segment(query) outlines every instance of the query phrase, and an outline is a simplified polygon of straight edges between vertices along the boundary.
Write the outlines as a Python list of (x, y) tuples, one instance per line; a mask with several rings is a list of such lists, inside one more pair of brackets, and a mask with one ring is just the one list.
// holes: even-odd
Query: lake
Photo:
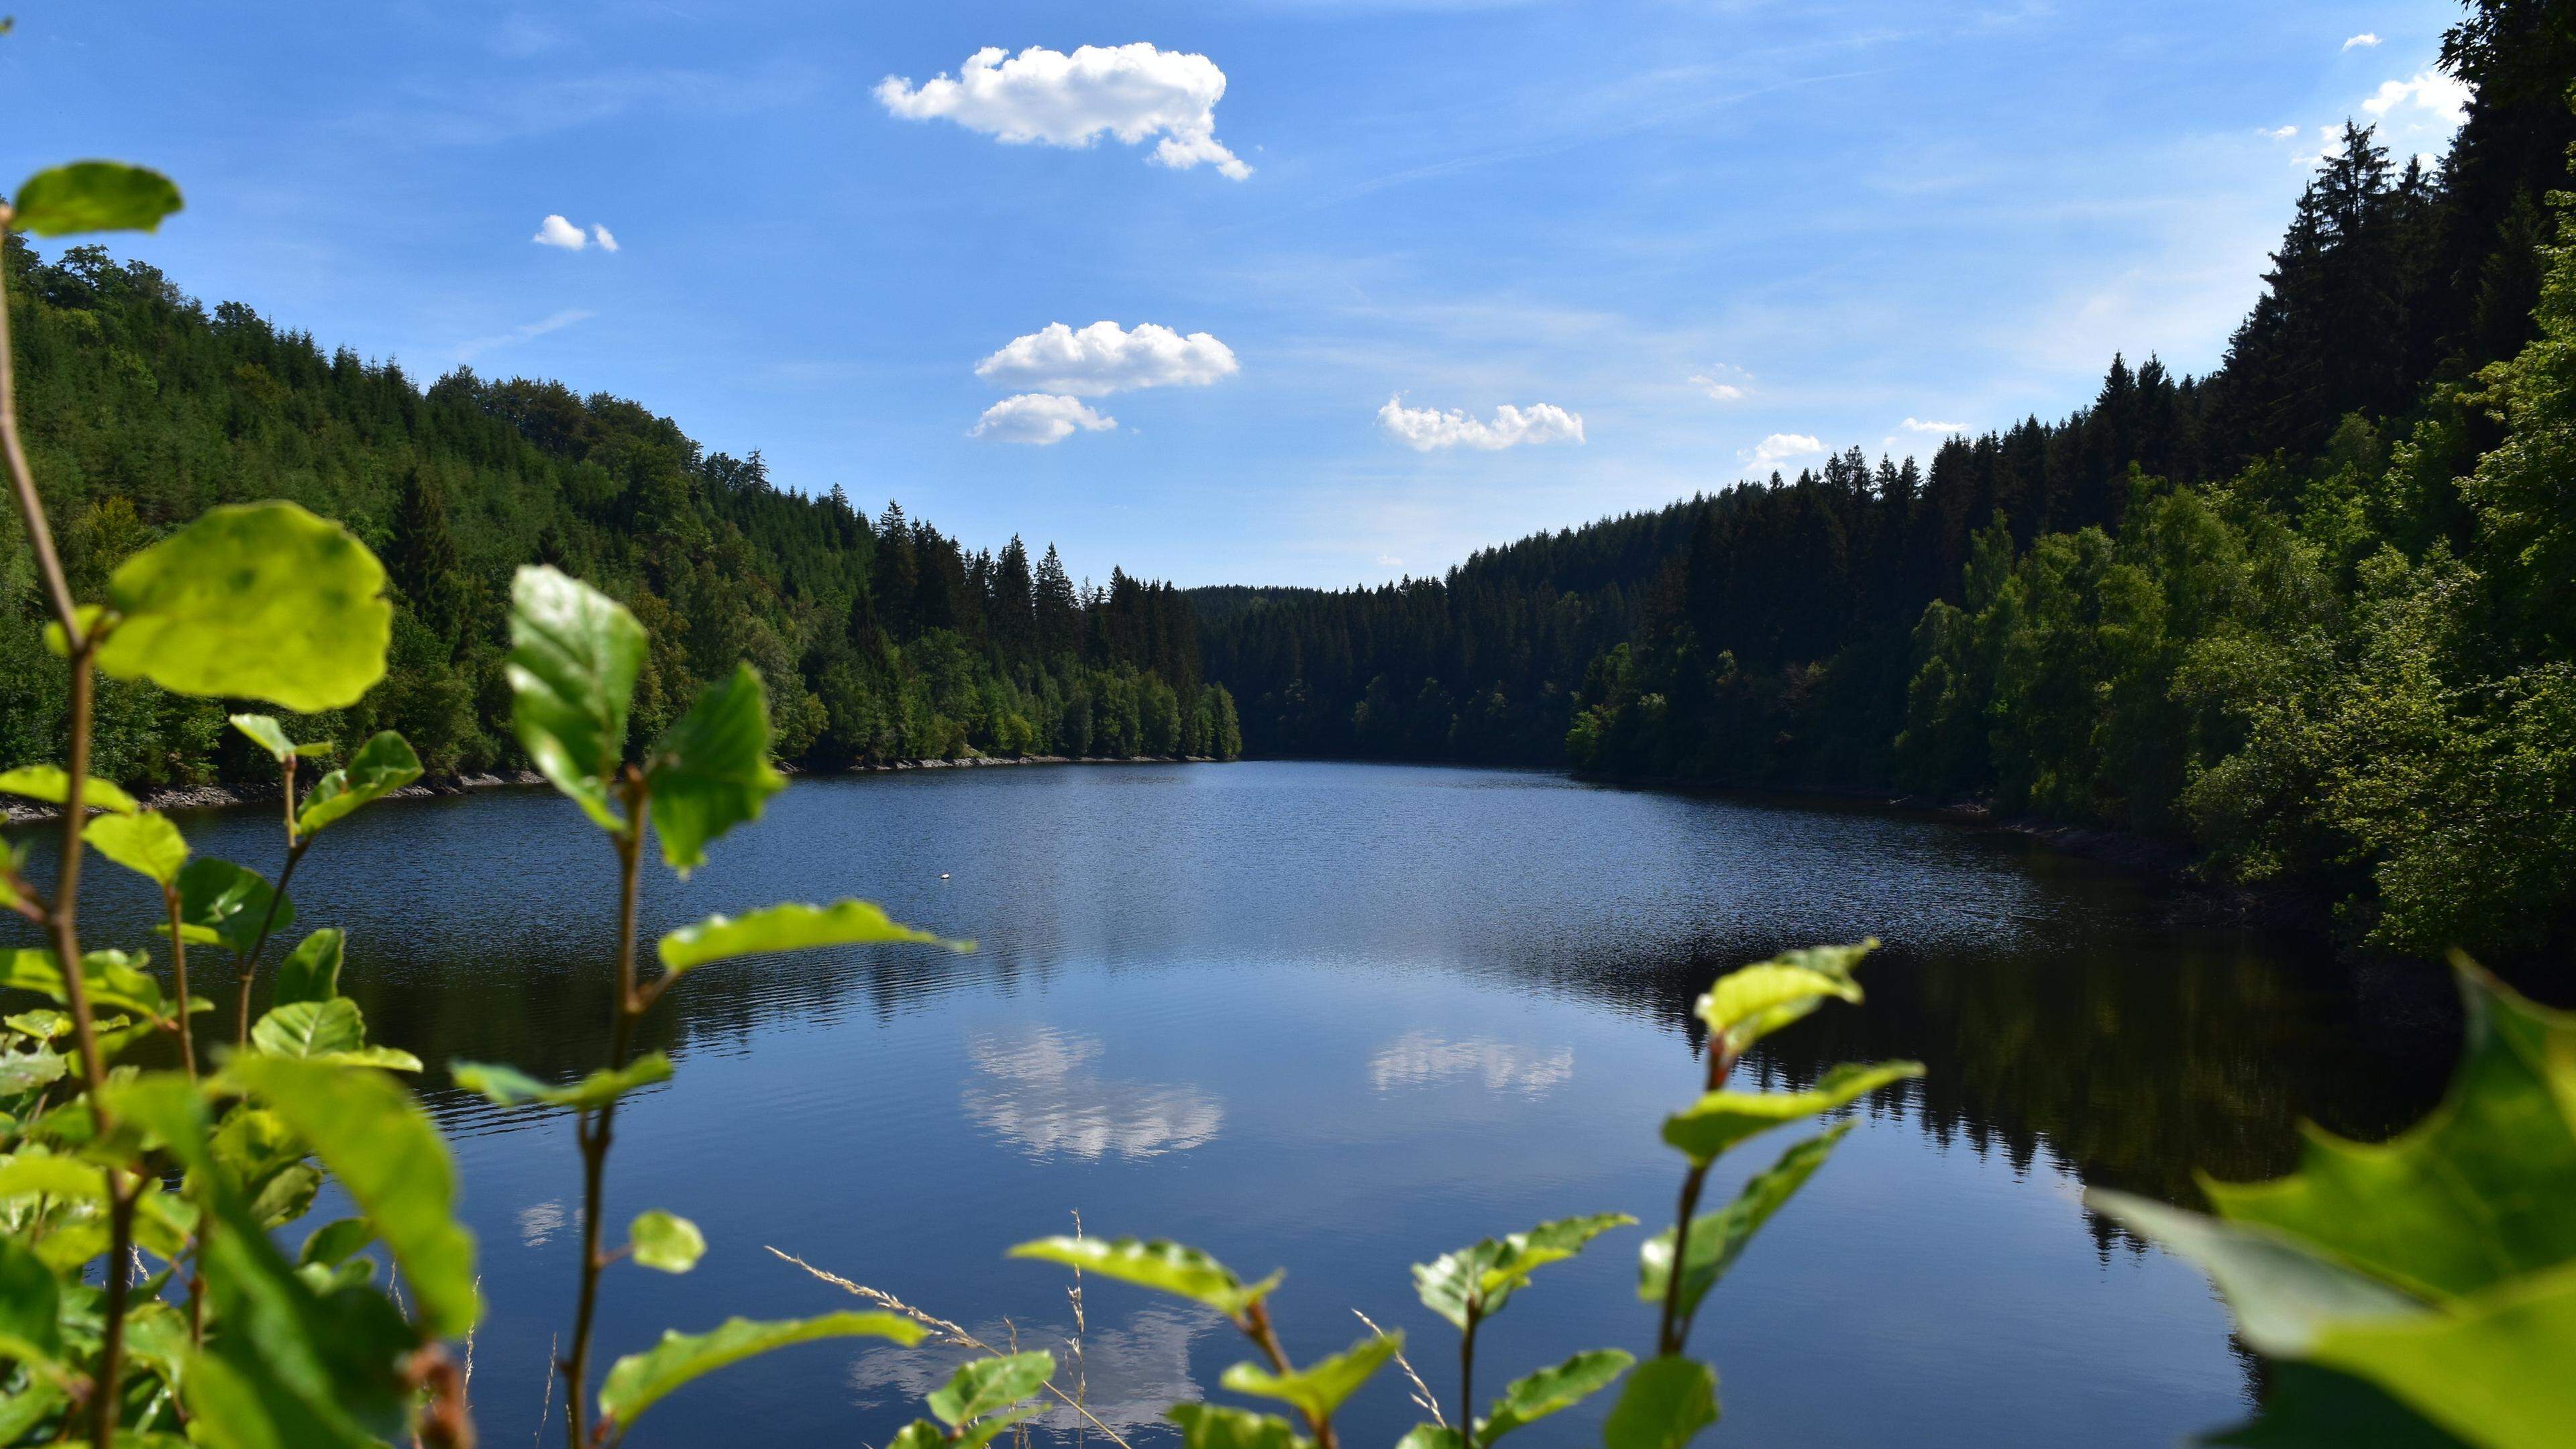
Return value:
[[(1530, 772), (1272, 762), (972, 770), (801, 779), (689, 881), (649, 876), (647, 930), (775, 901), (861, 895), (981, 950), (835, 951), (710, 967), (657, 1009), (644, 1044), (669, 1049), (678, 1073), (619, 1117), (609, 1222), (658, 1206), (696, 1220), (712, 1248), (688, 1277), (610, 1270), (599, 1362), (679, 1328), (865, 1306), (764, 1250), (770, 1245), (1007, 1342), (1064, 1351), (1076, 1325), (1061, 1270), (1001, 1257), (1012, 1242), (1069, 1230), (1182, 1238), (1250, 1275), (1289, 1269), (1273, 1309), (1295, 1357), (1341, 1349), (1363, 1332), (1353, 1309), (1411, 1335), (1411, 1359), (1444, 1397), (1455, 1392), (1455, 1334), (1413, 1299), (1408, 1264), (1545, 1218), (1614, 1209), (1668, 1225), (1681, 1168), (1655, 1131), (1698, 1086), (1689, 1004), (1717, 972), (1789, 945), (1880, 936), (1863, 1008), (1833, 1006), (1768, 1043), (1738, 1078), (1790, 1086), (1840, 1059), (1922, 1058), (1929, 1077), (1881, 1100), (1711, 1296), (1692, 1346), (1721, 1372), (1720, 1445), (2168, 1445), (2244, 1413), (2255, 1373), (2199, 1273), (2116, 1234), (2079, 1205), (2088, 1184), (2188, 1199), (2195, 1167), (2242, 1179), (2286, 1170), (2300, 1117), (2383, 1135), (2431, 1105), (2451, 1062), (2458, 1012), (2439, 972), (2339, 968), (2314, 944), (2191, 919), (2168, 886), (1988, 831), (1868, 809), (1623, 791)], [(517, 790), (377, 806), (324, 835), (293, 883), (303, 921), (350, 930), (346, 987), (381, 1040), (421, 1055), (429, 1104), (453, 1134), (490, 1311), (472, 1346), (472, 1393), (486, 1445), (561, 1442), (546, 1366), (573, 1297), (580, 1176), (568, 1121), (499, 1111), (448, 1086), (445, 1059), (496, 1060), (570, 1076), (603, 1056), (615, 879), (605, 838), (551, 793)], [(857, 1341), (807, 1346), (737, 1367), (658, 1406), (632, 1443), (885, 1443), (948, 1361)], [(1246, 1347), (1210, 1315), (1097, 1278), (1087, 1284), (1081, 1363), (1092, 1410), (1141, 1445), (1170, 1401), (1206, 1394)], [(1630, 1228), (1542, 1275), (1482, 1335), (1479, 1393), (1580, 1348), (1651, 1343)], [(197, 849), (274, 871), (279, 847), (268, 810), (184, 816)], [(145, 896), (103, 864), (90, 897), (89, 944), (129, 944), (150, 916)], [(1346, 1444), (1387, 1445), (1418, 1417), (1390, 1372), (1342, 1415)], [(1793, 1138), (1779, 1135), (1720, 1162), (1712, 1206)], [(1607, 1395), (1521, 1442), (1592, 1443)], [(1036, 1439), (1074, 1443), (1074, 1419), (1058, 1411)]]

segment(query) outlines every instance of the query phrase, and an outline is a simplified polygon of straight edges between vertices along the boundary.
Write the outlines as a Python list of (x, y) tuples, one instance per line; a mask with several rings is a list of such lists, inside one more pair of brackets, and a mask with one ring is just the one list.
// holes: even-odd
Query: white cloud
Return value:
[(613, 253), (620, 250), (619, 244), (612, 233), (604, 225), (594, 224), (591, 229), (593, 238), (601, 249)]
[(459, 345), (453, 352), (458, 361), (469, 361), (485, 352), (525, 342), (589, 319), (596, 314), (587, 309), (562, 309), (539, 321), (522, 325), (502, 334), (473, 339)]
[(2391, 80), (2383, 83), (2374, 95), (2362, 102), (2363, 108), (2375, 117), (2386, 118), (2395, 107), (2410, 103), (2430, 113), (2447, 126), (2455, 128), (2464, 123), (2472, 91), (2466, 83), (2441, 71), (2427, 69), (2406, 80)]
[(1129, 332), (1112, 321), (1100, 321), (1077, 331), (1060, 322), (1015, 339), (976, 365), (976, 375), (999, 385), (1027, 387), (1081, 396), (1101, 396), (1124, 390), (1162, 386), (1210, 384), (1239, 370), (1236, 357), (1225, 344), (1204, 331), (1185, 336), (1157, 324), (1140, 324)]
[(1403, 558), (1390, 554), (1381, 554), (1376, 557), (1376, 562), (1380, 567), (1391, 568), (1401, 568), (1403, 564)]
[(1969, 429), (1966, 424), (1952, 422), (1919, 420), (1909, 415), (1900, 426), (1906, 431), (1919, 434), (1933, 434), (1945, 437), (1967, 433)]
[(984, 1080), (969, 1083), (960, 1096), (969, 1117), (1034, 1160), (1060, 1156), (1096, 1161), (1111, 1153), (1130, 1160), (1189, 1150), (1216, 1138), (1224, 1121), (1223, 1104), (1193, 1084), (1134, 1082), (1101, 1077), (1090, 1068), (1105, 1050), (1100, 1038), (1041, 1026), (1016, 1033), (980, 1037), (970, 1044), (970, 1054)]
[(1000, 442), (1045, 446), (1055, 444), (1079, 431), (1108, 431), (1116, 428), (1116, 419), (1098, 413), (1076, 397), (1031, 393), (1008, 397), (986, 409), (968, 435)]
[(560, 214), (548, 214), (531, 240), (541, 245), (576, 251), (585, 248), (589, 243), (589, 237)]
[(1776, 433), (1767, 436), (1753, 448), (1740, 451), (1738, 456), (1758, 470), (1772, 468), (1782, 461), (1793, 458), (1819, 455), (1825, 450), (1819, 438), (1808, 435)]
[(2301, 129), (2296, 124), (2287, 124), (2276, 128), (2257, 128), (2257, 134), (2272, 140), (2287, 140), (2295, 138)]
[(1226, 75), (1205, 55), (1161, 51), (1146, 42), (1111, 47), (1083, 46), (1068, 54), (1034, 46), (1011, 58), (999, 46), (981, 49), (968, 59), (955, 79), (944, 73), (916, 87), (908, 79), (887, 76), (874, 94), (897, 117), (915, 120), (945, 118), (1008, 143), (1085, 147), (1105, 133), (1130, 146), (1160, 136), (1150, 161), (1180, 170), (1210, 162), (1229, 179), (1244, 180), (1253, 170), (1215, 138), (1213, 110), (1226, 90)]
[(2356, 48), (2373, 48), (2382, 44), (2381, 38), (2374, 33), (2366, 32), (2348, 37), (2340, 48), (2346, 52)]
[(1374, 1053), (1368, 1068), (1373, 1087), (1380, 1092), (1460, 1078), (1479, 1080), (1490, 1093), (1513, 1092), (1526, 1097), (1542, 1097), (1574, 1076), (1575, 1056), (1570, 1045), (1547, 1050), (1523, 1047), (1480, 1036), (1459, 1041), (1417, 1030), (1397, 1038)]
[(1537, 403), (1525, 409), (1508, 404), (1500, 406), (1490, 422), (1471, 417), (1464, 412), (1404, 408), (1400, 395), (1391, 398), (1378, 412), (1379, 422), (1390, 436), (1422, 452), (1458, 446), (1497, 450), (1519, 445), (1586, 441), (1582, 417), (1554, 404)]

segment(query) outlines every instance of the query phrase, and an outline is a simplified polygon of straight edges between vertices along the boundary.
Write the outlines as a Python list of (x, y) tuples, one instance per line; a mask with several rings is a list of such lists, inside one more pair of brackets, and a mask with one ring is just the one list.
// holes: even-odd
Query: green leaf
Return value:
[[(244, 955), (259, 941), (274, 891), (259, 873), (217, 858), (202, 857), (191, 860), (176, 877), (181, 896), (181, 918), (189, 940), (216, 943)], [(272, 931), (284, 931), (295, 920), (292, 898), (277, 898)]]
[(161, 813), (148, 810), (129, 815), (102, 815), (92, 818), (82, 831), (84, 840), (106, 858), (162, 884), (172, 884), (189, 858), (189, 847), (176, 826)]
[(1623, 1213), (1606, 1213), (1551, 1221), (1501, 1239), (1487, 1239), (1424, 1264), (1413, 1265), (1412, 1272), (1420, 1301), (1463, 1331), (1471, 1304), (1481, 1316), (1498, 1311), (1538, 1268), (1574, 1257), (1590, 1240), (1613, 1228), (1635, 1224), (1636, 1219)]
[(281, 764), (299, 753), (299, 747), (291, 742), (276, 719), (269, 715), (252, 713), (236, 713), (228, 716), (228, 722), (238, 731), (259, 745)]
[[(149, 959), (141, 953), (97, 951), (85, 954), (82, 973), (88, 999), (94, 1011), (123, 1011), (147, 1019), (147, 1027), (170, 1019), (172, 1009), (157, 980), (142, 969)], [(52, 952), (39, 948), (22, 948), (0, 954), (0, 962), (5, 962), (5, 974), (0, 976), (0, 986), (42, 993), (59, 1002), (67, 1000), (66, 987)], [(191, 1011), (207, 1009), (206, 1002), (191, 1000)]]
[(182, 198), (175, 184), (158, 172), (125, 163), (91, 160), (46, 169), (27, 179), (17, 191), (8, 225), (13, 229), (42, 237), (117, 230), (157, 231), (160, 221), (183, 208)]
[(1858, 1004), (1863, 995), (1850, 973), (1878, 943), (1874, 938), (1854, 945), (1816, 947), (1792, 952), (1741, 969), (1719, 979), (1696, 1003), (1696, 1013), (1731, 1056), (1740, 1055), (1760, 1039), (1806, 1016), (1830, 998)]
[(2341, 1318), (2419, 1315), (2427, 1311), (2423, 1301), (2323, 1257), (2285, 1235), (2265, 1227), (2233, 1224), (2125, 1193), (2096, 1188), (2085, 1195), (2086, 1205), (2201, 1268), (2213, 1280), (2238, 1318), (2239, 1331), (2248, 1345), (2263, 1353), (2294, 1358), (2308, 1357), (2326, 1326)]
[(2444, 1449), (2468, 1449), (2463, 1441), (2429, 1424), (2383, 1390), (2365, 1380), (2291, 1359), (2269, 1363), (2260, 1415), (2256, 1420), (2200, 1442), (2246, 1449)]
[(0, 1097), (15, 1096), (62, 1079), (69, 1071), (68, 1059), (52, 1052), (0, 1054)]
[(1635, 1370), (1604, 1425), (1605, 1449), (1679, 1449), (1718, 1418), (1716, 1373), (1708, 1365), (1673, 1356), (1651, 1359)]
[(1328, 1417), (1402, 1348), (1401, 1332), (1391, 1335), (1372, 1335), (1355, 1343), (1351, 1349), (1282, 1375), (1250, 1362), (1237, 1363), (1224, 1371), (1221, 1386), (1238, 1393), (1286, 1401), (1310, 1416), (1310, 1421)]
[(1720, 1091), (1709, 1093), (1691, 1107), (1665, 1120), (1663, 1140), (1703, 1166), (1737, 1143), (1786, 1123), (1840, 1108), (1892, 1082), (1921, 1075), (1924, 1069), (1920, 1062), (1901, 1061), (1875, 1064), (1845, 1063), (1830, 1070), (1808, 1091), (1772, 1094)]
[(107, 594), (118, 617), (97, 654), (98, 667), (118, 677), (143, 677), (183, 695), (259, 698), (302, 713), (352, 705), (383, 676), (392, 615), (382, 565), (351, 533), (291, 503), (269, 502), (212, 508), (186, 527), (128, 559), (110, 577)]
[(2293, 1236), (2342, 1263), (2423, 1297), (2455, 1298), (2576, 1258), (2576, 1134), (2553, 1086), (2553, 1058), (2563, 1059), (2571, 1090), (2576, 1090), (2576, 1014), (2541, 1008), (2471, 968), (2460, 975), (2467, 1007), (2468, 1047), (2444, 1101), (2423, 1122), (2382, 1144), (2356, 1143), (2310, 1128), (2298, 1172), (2275, 1181), (2249, 1185), (2203, 1184), (2220, 1215), (2235, 1222), (2263, 1224)]
[(353, 1257), (375, 1239), (373, 1226), (365, 1218), (343, 1218), (328, 1224), (310, 1234), (298, 1255), (297, 1264), (335, 1267)]
[(667, 1330), (655, 1348), (617, 1360), (597, 1394), (599, 1410), (625, 1432), (656, 1402), (691, 1381), (742, 1360), (786, 1346), (835, 1337), (876, 1337), (909, 1347), (923, 1337), (923, 1328), (909, 1319), (887, 1312), (840, 1312), (802, 1320), (764, 1322), (735, 1318), (704, 1334), (687, 1335)]
[(622, 761), (631, 698), (645, 654), (646, 633), (630, 613), (612, 599), (548, 566), (522, 567), (515, 575), (507, 672), (513, 691), (513, 728), (538, 770), (606, 830), (623, 828), (609, 798), (610, 781)]
[(551, 1086), (511, 1066), (457, 1061), (450, 1063), (450, 1072), (458, 1087), (478, 1093), (502, 1108), (533, 1105), (582, 1111), (595, 1110), (637, 1088), (669, 1080), (673, 1070), (665, 1053), (647, 1053), (618, 1070), (597, 1070), (574, 1084)]
[[(0, 773), (0, 791), (57, 805), (67, 804), (69, 777), (62, 769), (50, 765), (21, 766)], [(86, 781), (83, 793), (85, 807), (130, 816), (140, 808), (130, 795), (112, 783), (92, 777)]]
[[(1804, 1185), (1854, 1124), (1847, 1122), (1789, 1148), (1772, 1167), (1754, 1176), (1725, 1208), (1692, 1220), (1678, 1310), (1686, 1321), (1712, 1286), (1725, 1274), (1769, 1218)], [(1675, 1236), (1669, 1229), (1649, 1239), (1640, 1249), (1639, 1297), (1645, 1302), (1660, 1302), (1667, 1296)]]
[(246, 1084), (304, 1140), (372, 1225), (411, 1285), (424, 1324), (431, 1333), (451, 1338), (469, 1331), (479, 1313), (473, 1239), (454, 1219), (454, 1168), (434, 1124), (392, 1079), (370, 1071), (340, 1068), (282, 1057), (252, 1055), (228, 1064), (227, 1073)]
[(1206, 1253), (1168, 1240), (1110, 1239), (1058, 1236), (1022, 1243), (1009, 1250), (1009, 1257), (1049, 1261), (1189, 1299), (1235, 1318), (1268, 1295), (1285, 1278), (1282, 1271), (1251, 1285)]
[(748, 664), (740, 664), (729, 678), (710, 683), (685, 715), (674, 723), (655, 747), (647, 767), (651, 819), (667, 864), (683, 876), (705, 861), (705, 845), (737, 825), (758, 819), (768, 798), (784, 788), (787, 782), (770, 763), (767, 707), (761, 678)]
[(2310, 1361), (2356, 1375), (2379, 1385), (2434, 1423), (2474, 1443), (2505, 1449), (2564, 1449), (2576, 1415), (2576, 1261), (2461, 1299), (2452, 1312), (2391, 1319), (2335, 1321), (2320, 1328)]
[(344, 961), (344, 933), (338, 928), (319, 928), (299, 943), (277, 968), (272, 995), (272, 1007), (302, 1002), (323, 1002), (338, 998), (337, 981)]
[(961, 1426), (1027, 1399), (1038, 1392), (1053, 1375), (1056, 1365), (1052, 1354), (1041, 1350), (973, 1360), (957, 1368), (944, 1386), (928, 1395), (926, 1404), (933, 1414), (950, 1426)]
[(317, 782), (305, 798), (297, 814), (296, 830), (299, 837), (308, 837), (385, 794), (413, 783), (422, 775), (422, 766), (411, 746), (400, 734), (387, 730), (372, 736), (345, 767), (332, 771)]
[(694, 1222), (657, 1208), (639, 1215), (630, 1223), (629, 1246), (633, 1261), (645, 1268), (673, 1274), (686, 1273), (694, 1267), (705, 1252), (706, 1241)]
[(954, 1437), (947, 1441), (949, 1449), (981, 1449), (1002, 1433), (1021, 1423), (1036, 1417), (1042, 1411), (1038, 1406), (1029, 1405), (981, 1419), (956, 1431)]
[(1417, 1424), (1396, 1444), (1395, 1449), (1463, 1449), (1463, 1438), (1457, 1429), (1428, 1424)]
[(320, 1001), (298, 1001), (275, 1007), (253, 1026), (252, 1045), (265, 1055), (347, 1066), (367, 1066), (414, 1072), (423, 1069), (419, 1059), (406, 1051), (367, 1045), (363, 1017), (357, 1004), (343, 997)]
[(664, 935), (656, 947), (663, 969), (673, 975), (719, 961), (747, 955), (853, 944), (936, 944), (955, 950), (973, 950), (973, 942), (946, 941), (934, 934), (893, 922), (879, 906), (859, 900), (844, 900), (827, 907), (790, 903), (759, 909), (737, 918), (717, 914)]
[(1477, 1443), (1487, 1446), (1504, 1435), (1570, 1407), (1609, 1385), (1635, 1362), (1634, 1355), (1618, 1348), (1580, 1352), (1558, 1365), (1537, 1371), (1511, 1383), (1478, 1427)]
[(39, 1361), (57, 1358), (62, 1348), (60, 1329), (60, 1286), (53, 1270), (14, 1234), (0, 1237), (0, 1353), (20, 1360)]
[(1183, 1449), (1311, 1449), (1312, 1442), (1297, 1433), (1287, 1419), (1204, 1403), (1183, 1403), (1168, 1409), (1167, 1416), (1181, 1428)]

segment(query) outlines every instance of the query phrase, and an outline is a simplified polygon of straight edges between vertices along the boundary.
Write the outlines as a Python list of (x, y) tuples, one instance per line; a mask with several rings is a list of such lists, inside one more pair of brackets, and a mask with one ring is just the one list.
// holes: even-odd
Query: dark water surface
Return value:
[[(2429, 1106), (2447, 1069), (2456, 1017), (2445, 982), (2406, 972), (2355, 980), (2299, 943), (2174, 922), (2166, 887), (1985, 832), (1877, 813), (1607, 790), (1534, 773), (1263, 763), (968, 771), (800, 781), (688, 883), (651, 879), (647, 928), (785, 899), (878, 898), (902, 919), (982, 942), (980, 953), (841, 951), (712, 967), (658, 1009), (646, 1035), (679, 1069), (619, 1118), (609, 1220), (659, 1206), (697, 1220), (713, 1246), (689, 1277), (610, 1271), (599, 1361), (645, 1346), (663, 1329), (862, 1306), (763, 1250), (769, 1244), (979, 1330), (1063, 1352), (1073, 1321), (1059, 1270), (1000, 1257), (1011, 1242), (1068, 1229), (1181, 1237), (1252, 1273), (1290, 1269), (1275, 1312), (1298, 1357), (1346, 1346), (1360, 1310), (1413, 1336), (1413, 1360), (1442, 1395), (1454, 1393), (1455, 1336), (1412, 1298), (1407, 1264), (1545, 1218), (1613, 1208), (1668, 1221), (1680, 1163), (1656, 1141), (1658, 1119), (1695, 1091), (1689, 1001), (1717, 971), (1787, 945), (1879, 935), (1866, 1008), (1832, 1008), (1776, 1039), (1754, 1065), (1775, 1086), (1845, 1058), (1921, 1057), (1929, 1079), (1873, 1111), (1709, 1300), (1693, 1349), (1719, 1366), (1726, 1420), (1707, 1442), (1770, 1445), (2164, 1445), (2241, 1413), (2251, 1388), (2219, 1307), (2196, 1272), (2090, 1222), (2077, 1197), (2096, 1183), (2187, 1199), (2194, 1166), (2241, 1178), (2284, 1170), (2300, 1116), (2382, 1134)], [(496, 1111), (447, 1087), (442, 1061), (463, 1056), (571, 1075), (603, 1056), (614, 882), (603, 837), (553, 795), (521, 791), (376, 807), (324, 836), (293, 884), (303, 920), (350, 929), (348, 989), (380, 1039), (424, 1057), (431, 1105), (453, 1132), (491, 1313), (473, 1343), (473, 1395), (487, 1445), (538, 1442), (549, 1348), (571, 1314), (579, 1172), (568, 1123)], [(883, 1444), (946, 1370), (935, 1354), (825, 1343), (737, 1367), (658, 1406), (636, 1444)], [(1091, 1282), (1083, 1357), (1094, 1410), (1142, 1445), (1165, 1404), (1206, 1393), (1243, 1347), (1214, 1319), (1118, 1284)], [(1546, 1275), (1484, 1334), (1484, 1390), (1581, 1347), (1648, 1343), (1630, 1230)], [(186, 818), (198, 849), (274, 870), (278, 843), (265, 810)], [(1346, 1443), (1385, 1445), (1416, 1417), (1390, 1374), (1346, 1411)], [(147, 920), (141, 895), (99, 868), (91, 944)], [(1591, 1443), (1603, 1401), (1527, 1433), (1531, 1445)], [(1710, 1201), (1771, 1159), (1784, 1137), (1722, 1162)]]

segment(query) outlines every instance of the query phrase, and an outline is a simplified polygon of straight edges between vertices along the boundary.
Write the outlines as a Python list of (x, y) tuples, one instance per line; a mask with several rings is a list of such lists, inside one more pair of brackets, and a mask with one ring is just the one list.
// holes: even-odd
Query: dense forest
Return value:
[[(213, 504), (283, 496), (348, 524), (386, 561), (398, 600), (389, 677), (343, 716), (300, 722), (298, 738), (359, 739), (380, 728), (400, 729), (434, 772), (478, 771), (518, 763), (502, 666), (511, 571), (541, 560), (600, 583), (633, 608), (654, 639), (631, 727), (648, 740), (710, 679), (747, 657), (768, 679), (779, 754), (816, 765), (970, 755), (1233, 756), (1240, 747), (1231, 698), (1201, 680), (1195, 614), (1179, 591), (1114, 570), (1106, 587), (1077, 586), (1051, 546), (1034, 561), (1020, 540), (975, 553), (891, 503), (871, 521), (839, 491), (813, 498), (773, 486), (760, 459), (706, 453), (671, 421), (608, 395), (579, 396), (558, 383), (486, 380), (460, 368), (422, 389), (396, 365), (332, 353), (232, 302), (207, 311), (153, 268), (79, 246), (48, 263), (11, 233), (4, 262), (21, 365), (19, 403), (30, 452), (77, 588), (91, 597), (121, 560)], [(222, 705), (110, 680), (99, 698), (97, 772), (137, 786), (256, 776), (270, 768), (225, 727)], [(30, 554), (13, 514), (0, 532), (0, 768), (59, 757), (63, 677), (45, 659)]]
[(2259, 300), (2206, 378), (2114, 358), (2096, 401), (2063, 420), (1948, 440), (1924, 465), (1845, 452), (1822, 467), (1479, 553), (1443, 578), (1341, 592), (1224, 590), (1205, 599), (1206, 673), (1242, 699), (1246, 745), (1257, 753), (1570, 764), (1609, 775), (1731, 784), (1907, 790), (2187, 840), (2217, 877), (2322, 885), (2344, 901), (2351, 929), (2388, 948), (2528, 953), (2576, 942), (2576, 248), (2551, 244), (2569, 200), (2576, 5), (2482, 0), (2446, 38), (2442, 63), (2475, 91), (2467, 121), (2438, 167), (2393, 165), (2368, 128), (2350, 127), (2301, 195)]

